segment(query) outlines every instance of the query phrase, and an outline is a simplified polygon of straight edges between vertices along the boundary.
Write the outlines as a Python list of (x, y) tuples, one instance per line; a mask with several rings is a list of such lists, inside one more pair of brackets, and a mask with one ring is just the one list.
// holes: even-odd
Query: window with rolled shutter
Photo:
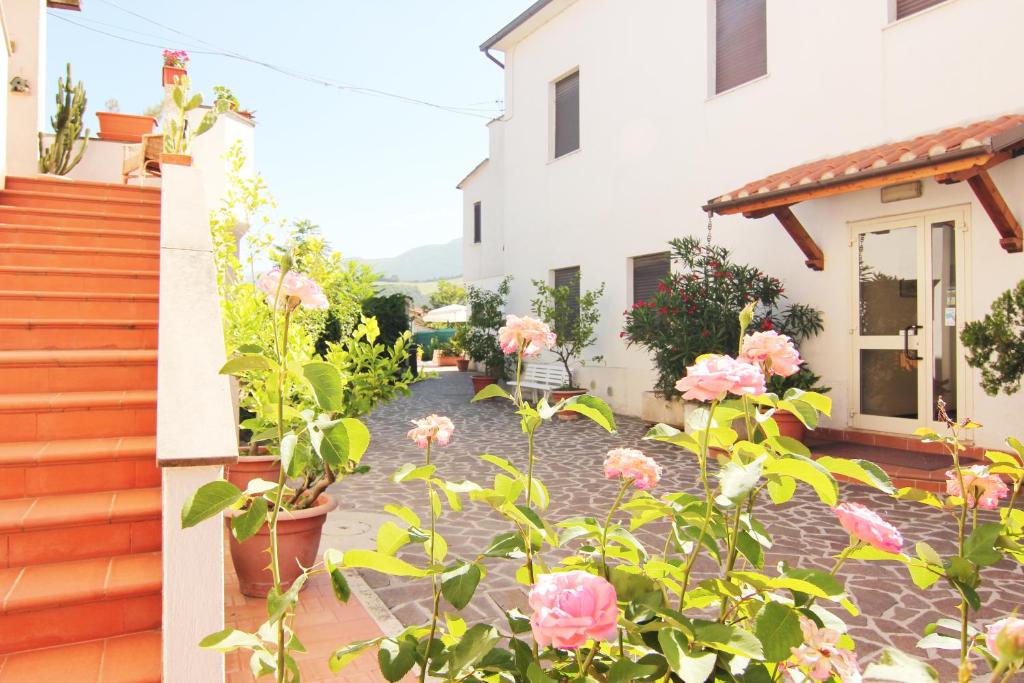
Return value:
[(715, 23), (715, 92), (719, 93), (766, 74), (767, 70), (767, 47), (766, 0), (716, 0)]
[(671, 260), (669, 252), (633, 257), (633, 303), (643, 302), (651, 300), (658, 290), (658, 286), (662, 279), (669, 276), (671, 271)]
[(482, 239), (482, 213), (481, 202), (476, 202), (473, 207), (474, 235), (474, 243), (481, 243)]
[[(579, 267), (568, 267), (570, 268), (556, 269), (554, 272), (554, 285), (556, 288), (561, 287), (567, 287), (569, 290), (569, 300), (573, 305), (575, 313), (570, 324), (571, 328), (575, 326), (575, 321), (579, 315), (580, 285), (581, 276)], [(556, 334), (564, 337), (568, 335), (566, 330), (555, 330)]]
[(580, 145), (580, 130), (579, 71), (556, 82), (555, 87), (555, 113), (554, 154), (556, 158), (578, 149)]
[(943, 2), (947, 0), (896, 0), (896, 20), (901, 19)]

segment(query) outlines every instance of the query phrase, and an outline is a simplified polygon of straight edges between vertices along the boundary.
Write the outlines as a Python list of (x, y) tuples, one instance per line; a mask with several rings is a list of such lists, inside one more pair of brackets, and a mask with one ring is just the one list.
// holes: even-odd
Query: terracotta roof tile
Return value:
[(712, 200), (711, 204), (802, 186), (839, 177), (856, 175), (866, 170), (882, 168), (916, 160), (924, 156), (935, 157), (957, 151), (990, 145), (993, 137), (1016, 127), (1024, 125), (1024, 114), (1014, 114), (957, 127), (953, 127), (907, 140), (882, 144), (869, 148), (802, 164), (751, 182), (727, 194), (722, 195)]

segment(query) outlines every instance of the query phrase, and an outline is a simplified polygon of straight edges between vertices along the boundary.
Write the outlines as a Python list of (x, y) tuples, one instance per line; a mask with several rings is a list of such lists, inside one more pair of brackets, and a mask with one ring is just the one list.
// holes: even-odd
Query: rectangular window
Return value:
[(715, 11), (715, 92), (720, 93), (766, 74), (767, 70), (767, 45), (766, 0), (716, 0)]
[[(569, 299), (573, 306), (575, 314), (570, 325), (574, 326), (579, 314), (580, 286), (580, 282), (581, 276), (579, 266), (559, 269), (554, 270), (554, 287), (567, 287), (569, 290)], [(565, 330), (557, 330), (556, 328), (555, 333), (563, 337), (567, 337), (569, 333)]]
[(671, 258), (669, 252), (633, 257), (633, 303), (645, 302), (651, 300), (657, 292), (659, 283), (671, 274)]
[(578, 149), (580, 145), (580, 112), (579, 89), (579, 73), (578, 71), (556, 82), (554, 97), (555, 120), (554, 141), (554, 157), (557, 158)]
[(481, 202), (476, 202), (473, 206), (473, 215), (474, 237), (473, 239), (474, 243), (481, 243), (482, 239), (482, 211)]
[(896, 20), (898, 20), (914, 14), (945, 1), (946, 0), (896, 0)]

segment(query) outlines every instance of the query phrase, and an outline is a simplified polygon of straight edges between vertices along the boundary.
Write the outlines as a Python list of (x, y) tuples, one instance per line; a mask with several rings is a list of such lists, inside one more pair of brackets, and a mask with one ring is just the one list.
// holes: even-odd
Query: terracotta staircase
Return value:
[(161, 477), (155, 462), (156, 368), (160, 194), (158, 189), (39, 178), (9, 178), (0, 195), (0, 683), (32, 681), (135, 682), (160, 681), (161, 573)]

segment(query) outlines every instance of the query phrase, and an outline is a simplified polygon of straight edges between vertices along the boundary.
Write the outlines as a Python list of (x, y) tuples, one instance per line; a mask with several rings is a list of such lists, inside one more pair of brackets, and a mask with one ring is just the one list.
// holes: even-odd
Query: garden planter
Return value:
[(272, 455), (240, 455), (236, 463), (226, 467), (226, 479), (240, 489), (244, 491), (248, 486), (249, 482), (254, 479), (261, 479), (272, 482), (277, 482), (280, 475), (280, 457)]
[(471, 379), (473, 383), (474, 394), (479, 392), (489, 385), (498, 383), (495, 377), (483, 375), (472, 375)]
[(463, 358), (459, 358), (455, 361), (459, 372), (467, 372), (469, 368), (469, 359)]
[(439, 367), (451, 367), (456, 366), (459, 359), (457, 356), (453, 356), (442, 354), (439, 359)]
[[(588, 390), (582, 389), (566, 389), (562, 390), (551, 390), (551, 401), (553, 404), (572, 397), (586, 394)], [(567, 421), (575, 420), (579, 418), (579, 413), (567, 410), (561, 410), (556, 414), (560, 420)]]
[(143, 135), (147, 135), (152, 133), (157, 124), (157, 120), (150, 116), (131, 115), (112, 112), (98, 112), (96, 115), (99, 122), (99, 138), (105, 140), (136, 143), (141, 142)]
[[(302, 572), (299, 566), (309, 567), (316, 563), (322, 530), (327, 514), (335, 508), (337, 503), (330, 495), (322, 494), (317, 500), (317, 505), (309, 509), (281, 512), (278, 519), (279, 564), (281, 573), (282, 591), (287, 589)], [(274, 583), (269, 567), (269, 527), (266, 523), (256, 534), (241, 544), (231, 535), (229, 539), (232, 561), (239, 579), (241, 592), (246, 596), (264, 598)], [(231, 517), (242, 515), (242, 511), (230, 510), (225, 512), (225, 522), (230, 530)]]
[(652, 424), (663, 423), (681, 429), (686, 429), (687, 420), (694, 410), (698, 408), (700, 404), (692, 401), (685, 401), (678, 397), (667, 399), (659, 392), (649, 391), (643, 393), (641, 405), (641, 418), (645, 421)]
[(177, 67), (164, 66), (162, 73), (162, 82), (164, 86), (175, 84), (175, 77), (180, 79), (187, 76), (187, 70), (183, 68)]
[(807, 435), (807, 428), (800, 420), (790, 413), (778, 410), (776, 410), (772, 416), (778, 427), (781, 436), (787, 436), (803, 443)]
[(168, 164), (173, 165), (192, 166), (192, 155), (182, 154), (160, 153), (160, 165)]

